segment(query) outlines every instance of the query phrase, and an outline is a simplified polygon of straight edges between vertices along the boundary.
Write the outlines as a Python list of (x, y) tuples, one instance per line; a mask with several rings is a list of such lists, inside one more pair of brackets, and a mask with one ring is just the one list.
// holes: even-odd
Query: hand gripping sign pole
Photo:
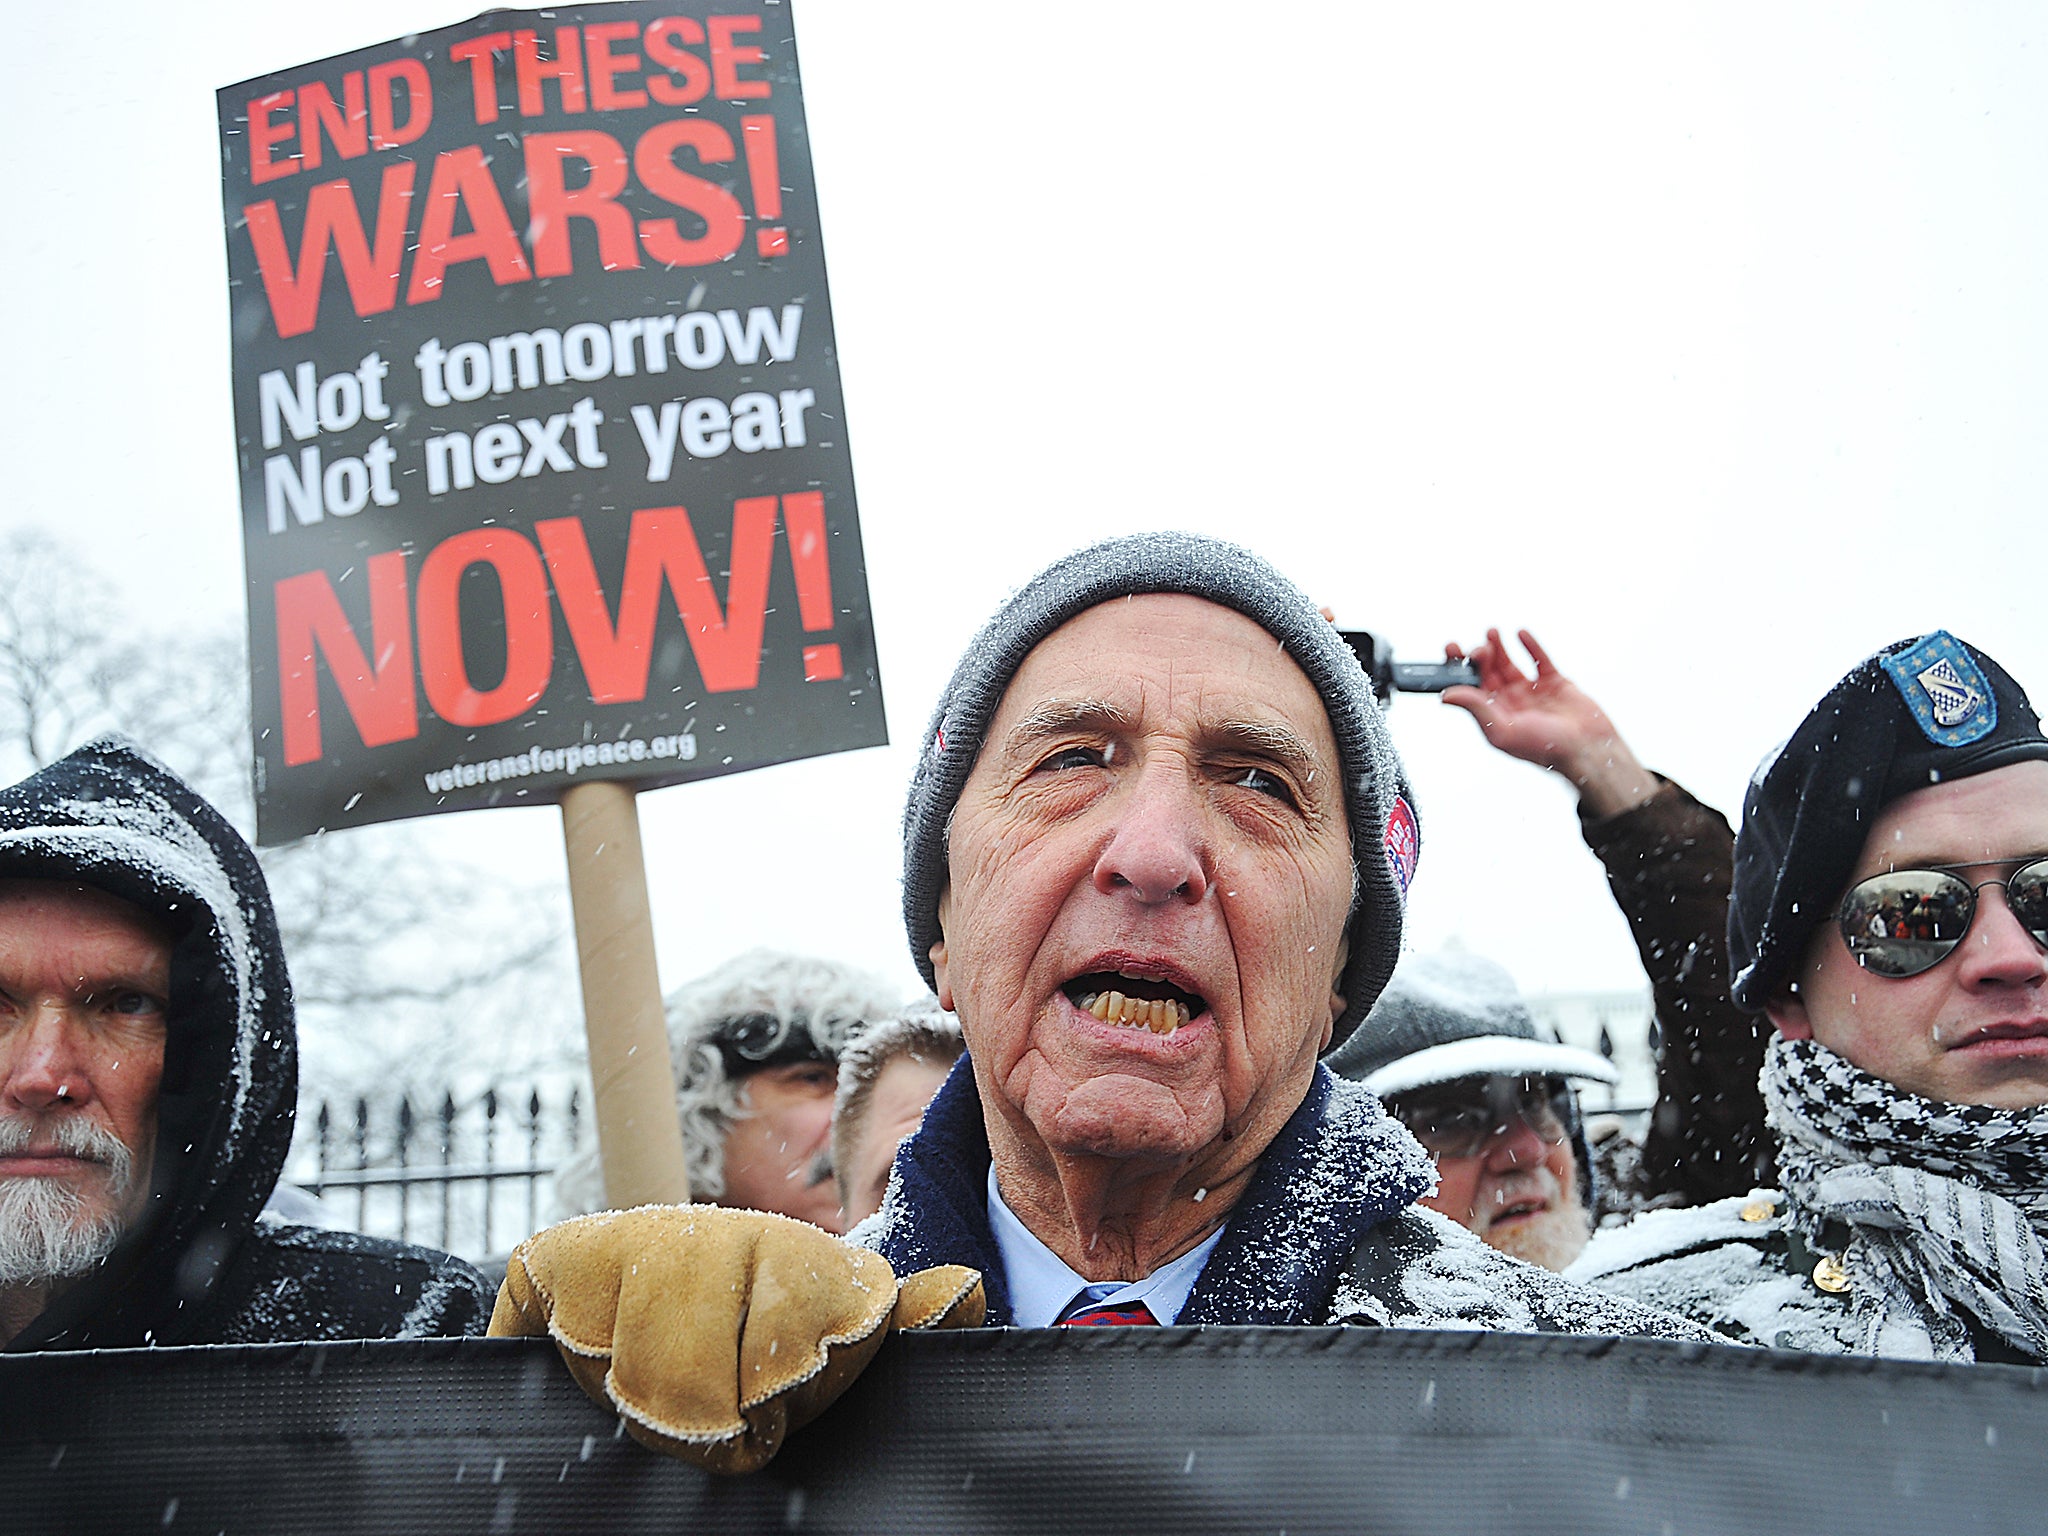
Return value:
[(567, 789), (561, 802), (597, 1126), (607, 1206), (620, 1209), (651, 1203), (687, 1203), (690, 1193), (674, 1096), (673, 1068), (659, 984), (634, 790), (625, 784), (589, 780)]

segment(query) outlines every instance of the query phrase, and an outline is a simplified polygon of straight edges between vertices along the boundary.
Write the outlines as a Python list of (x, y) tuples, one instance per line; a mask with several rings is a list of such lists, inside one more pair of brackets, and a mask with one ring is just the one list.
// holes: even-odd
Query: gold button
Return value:
[(1739, 1213), (1740, 1218), (1746, 1222), (1759, 1222), (1769, 1219), (1776, 1214), (1776, 1204), (1769, 1199), (1759, 1198), (1750, 1201), (1741, 1207)]
[(1850, 1278), (1840, 1259), (1832, 1255), (1824, 1256), (1816, 1263), (1812, 1272), (1812, 1280), (1818, 1289), (1829, 1294), (1843, 1294), (1851, 1288)]

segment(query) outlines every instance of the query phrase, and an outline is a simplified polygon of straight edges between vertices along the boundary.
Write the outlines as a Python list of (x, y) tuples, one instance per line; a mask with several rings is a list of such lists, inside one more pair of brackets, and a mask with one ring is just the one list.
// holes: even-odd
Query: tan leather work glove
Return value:
[(491, 1335), (551, 1336), (578, 1382), (592, 1398), (616, 1411), (641, 1443), (719, 1473), (753, 1472), (775, 1455), (788, 1431), (807, 1423), (834, 1400), (875, 1355), (888, 1328), (978, 1327), (986, 1306), (978, 1272), (953, 1265), (927, 1269), (899, 1284), (887, 1260), (797, 1220), (769, 1213), (693, 1205), (644, 1207), (571, 1219), (528, 1238), (511, 1256), (488, 1329)]

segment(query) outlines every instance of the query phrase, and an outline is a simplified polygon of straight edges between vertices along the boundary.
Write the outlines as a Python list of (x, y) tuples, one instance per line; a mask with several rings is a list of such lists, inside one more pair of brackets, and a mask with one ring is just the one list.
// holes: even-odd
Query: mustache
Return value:
[(0, 1115), (0, 1156), (14, 1155), (35, 1146), (106, 1165), (110, 1182), (117, 1187), (125, 1187), (133, 1171), (134, 1155), (123, 1141), (81, 1114), (67, 1114), (50, 1116), (27, 1113)]
[(1487, 1180), (1474, 1202), (1478, 1209), (1491, 1214), (1512, 1203), (1527, 1198), (1541, 1198), (1555, 1208), (1566, 1200), (1568, 1192), (1563, 1182), (1548, 1167), (1533, 1165)]

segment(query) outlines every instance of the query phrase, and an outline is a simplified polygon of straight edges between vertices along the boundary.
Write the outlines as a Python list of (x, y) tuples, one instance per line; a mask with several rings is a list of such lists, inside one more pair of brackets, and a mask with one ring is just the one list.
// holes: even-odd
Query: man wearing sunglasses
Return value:
[(1415, 1135), (1436, 1162), (1438, 1189), (1420, 1202), (1459, 1223), (1501, 1252), (1559, 1272), (1579, 1256), (1591, 1232), (1594, 1187), (1591, 1164), (1571, 1081), (1617, 1082), (1615, 1066), (1594, 1053), (1543, 1038), (1507, 971), (1478, 956), (1448, 952), (1403, 959), (1364, 1026), (1328, 1058), (1333, 1070), (1366, 1086)]
[(2048, 1363), (2048, 1029), (2048, 739), (2024, 692), (1994, 660), (1942, 631), (1894, 646), (1853, 669), (1753, 777), (1737, 842), (1729, 931), (1735, 1003), (1777, 1026), (1761, 1077), (1783, 1188), (1686, 1212), (1652, 1214), (1593, 1242), (1572, 1277), (1685, 1312), (1734, 1336), (1782, 1348), (1961, 1361)]

